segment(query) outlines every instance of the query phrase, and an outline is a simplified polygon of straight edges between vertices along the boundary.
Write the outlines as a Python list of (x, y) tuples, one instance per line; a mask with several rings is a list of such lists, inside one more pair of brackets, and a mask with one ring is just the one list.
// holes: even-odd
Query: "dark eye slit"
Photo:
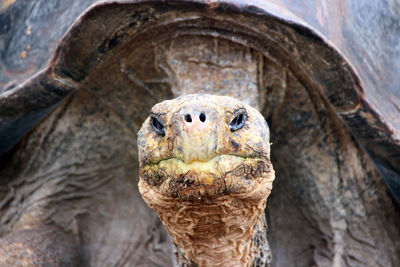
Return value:
[(162, 136), (166, 135), (165, 134), (165, 127), (162, 123), (155, 115), (151, 115), (151, 123), (152, 127), (156, 133)]
[(238, 118), (237, 119), (237, 123), (235, 124), (240, 125), (243, 121), (244, 114), (243, 116), (243, 114), (239, 114), (239, 116), (234, 119)]
[(236, 131), (242, 128), (244, 124), (246, 119), (246, 115), (245, 115), (244, 111), (239, 111), (235, 113), (235, 117), (234, 118), (229, 124), (230, 130), (233, 131), (231, 132)]

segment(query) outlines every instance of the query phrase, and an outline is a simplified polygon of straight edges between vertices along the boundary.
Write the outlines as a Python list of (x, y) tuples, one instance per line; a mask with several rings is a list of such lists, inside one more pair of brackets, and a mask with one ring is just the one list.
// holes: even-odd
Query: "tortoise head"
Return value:
[(230, 97), (207, 95), (188, 95), (172, 100), (168, 100), (155, 105), (152, 109), (150, 117), (145, 121), (138, 135), (138, 139), (140, 170), (140, 177), (162, 194), (166, 196), (176, 197), (182, 199), (191, 199), (212, 198), (222, 194), (233, 193), (237, 194), (253, 191), (263, 177), (264, 173), (270, 171), (270, 157), (269, 129), (267, 123), (258, 111), (246, 104)]
[(188, 95), (175, 99), (162, 102), (154, 106), (149, 117), (144, 123), (138, 134), (138, 139), (140, 170), (139, 190), (147, 204), (156, 211), (176, 244), (184, 250), (186, 256), (201, 266), (213, 266), (218, 263), (223, 266), (250, 265), (257, 252), (251, 242), (256, 225), (259, 221), (266, 204), (266, 199), (270, 192), (274, 175), (270, 159), (269, 128), (261, 114), (250, 106), (230, 97), (207, 95)]

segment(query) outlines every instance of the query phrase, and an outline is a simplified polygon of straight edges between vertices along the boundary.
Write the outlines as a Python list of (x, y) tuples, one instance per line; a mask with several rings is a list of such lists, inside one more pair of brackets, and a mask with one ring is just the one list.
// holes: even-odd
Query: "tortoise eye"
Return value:
[(246, 119), (246, 115), (244, 111), (242, 110), (240, 110), (236, 112), (233, 117), (234, 117), (230, 123), (229, 122), (229, 127), (231, 132), (236, 131), (242, 128), (244, 124)]
[(162, 123), (155, 115), (151, 115), (150, 120), (151, 125), (152, 127), (156, 133), (162, 136), (165, 136), (165, 127)]

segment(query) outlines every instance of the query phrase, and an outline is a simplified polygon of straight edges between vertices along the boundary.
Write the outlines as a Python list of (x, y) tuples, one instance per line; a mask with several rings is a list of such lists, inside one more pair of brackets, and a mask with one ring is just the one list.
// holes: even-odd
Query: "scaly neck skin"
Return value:
[(161, 218), (175, 241), (185, 252), (190, 258), (200, 266), (247, 266), (251, 262), (255, 255), (252, 255), (251, 240), (254, 233), (254, 228), (262, 212), (265, 205), (258, 207), (240, 200), (234, 199), (228, 196), (217, 200), (215, 204), (208, 205), (188, 206), (179, 204), (175, 207), (178, 211), (175, 216), (162, 216)]
[(237, 196), (228, 194), (219, 196), (212, 199), (212, 202), (206, 204), (204, 200), (196, 203), (192, 201), (178, 201), (174, 198), (162, 195), (155, 190), (142, 179), (139, 183), (139, 187), (143, 197), (150, 207), (157, 211), (158, 215), (176, 244), (180, 247), (191, 260), (201, 266), (251, 266), (257, 251), (252, 249), (252, 239), (255, 228), (260, 219), (266, 204), (266, 198), (270, 191), (271, 180), (266, 178), (264, 182), (255, 190), (256, 194), (249, 197), (245, 195)]

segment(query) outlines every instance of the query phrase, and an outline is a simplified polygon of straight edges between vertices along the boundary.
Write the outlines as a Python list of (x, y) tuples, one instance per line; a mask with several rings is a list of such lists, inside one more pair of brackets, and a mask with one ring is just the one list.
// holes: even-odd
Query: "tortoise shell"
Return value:
[(400, 28), (395, 10), (388, 3), (335, 2), (334, 6), (325, 1), (298, 3), (283, 0), (265, 1), (58, 1), (6, 1), (0, 4), (1, 39), (0, 84), (0, 152), (1, 156), (0, 183), (0, 236), (5, 236), (22, 227), (26, 216), (38, 216), (40, 221), (57, 226), (78, 239), (83, 252), (82, 261), (88, 265), (96, 266), (153, 264), (163, 266), (170, 261), (168, 239), (157, 218), (143, 203), (137, 190), (137, 155), (136, 134), (154, 103), (189, 93), (208, 93), (233, 96), (257, 108), (265, 117), (271, 128), (271, 154), (277, 178), (268, 204), (269, 236), (274, 261), (279, 267), (295, 261), (301, 265), (332, 263), (336, 261), (351, 263), (370, 262), (389, 265), (399, 260), (399, 248), (394, 242), (400, 238), (398, 204), (400, 199), (400, 93), (398, 84)]

